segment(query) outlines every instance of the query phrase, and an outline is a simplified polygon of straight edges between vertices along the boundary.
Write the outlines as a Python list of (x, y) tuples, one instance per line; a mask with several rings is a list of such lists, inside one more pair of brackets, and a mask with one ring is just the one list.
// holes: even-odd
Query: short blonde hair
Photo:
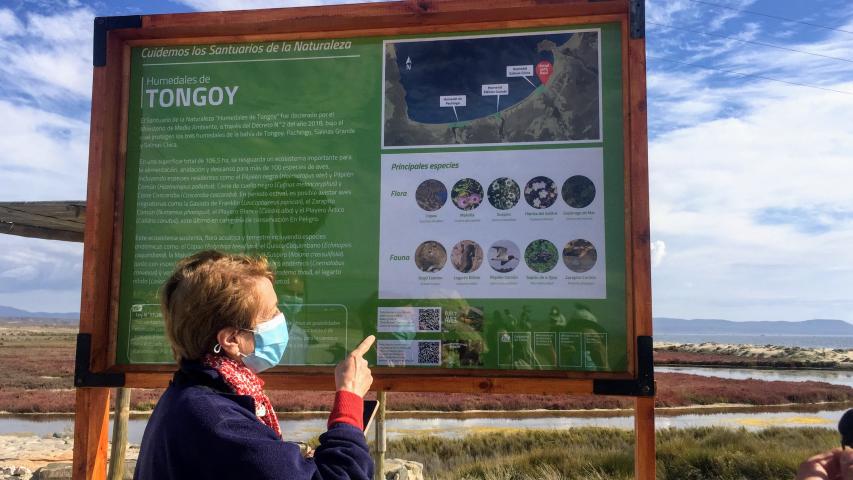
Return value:
[(219, 330), (228, 327), (243, 329), (252, 328), (254, 320), (262, 310), (256, 286), (258, 279), (266, 278), (274, 282), (274, 275), (266, 257), (237, 254), (229, 254), (214, 250), (205, 250), (180, 260), (173, 273), (160, 289), (161, 310), (165, 321), (165, 330), (176, 360), (198, 360), (206, 353), (213, 350)]

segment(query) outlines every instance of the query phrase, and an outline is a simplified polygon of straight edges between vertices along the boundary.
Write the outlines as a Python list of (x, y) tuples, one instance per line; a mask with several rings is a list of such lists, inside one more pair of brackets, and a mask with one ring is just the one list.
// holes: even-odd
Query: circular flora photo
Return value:
[(558, 196), (556, 183), (548, 177), (539, 176), (532, 179), (526, 184), (524, 192), (525, 199), (528, 204), (534, 208), (539, 209), (545, 209), (554, 204)]
[(574, 208), (585, 208), (594, 200), (596, 191), (594, 183), (587, 177), (582, 175), (576, 175), (567, 179), (563, 185), (561, 191), (563, 200), (570, 206)]
[(451, 255), (451, 261), (454, 267), (460, 272), (465, 273), (474, 272), (481, 266), (483, 259), (483, 253), (482, 249), (476, 242), (469, 240), (462, 240), (454, 246)]
[(443, 268), (447, 260), (447, 254), (443, 245), (436, 241), (425, 241), (418, 246), (415, 253), (415, 262), (418, 268), (425, 272), (438, 272)]
[(443, 183), (434, 179), (429, 179), (421, 183), (416, 190), (415, 196), (417, 203), (423, 210), (431, 212), (440, 209), (446, 203), (447, 197), (447, 190)]
[(519, 200), (520, 196), (520, 188), (515, 181), (507, 177), (502, 177), (493, 181), (488, 188), (488, 198), (491, 205), (500, 210), (506, 210), (515, 206)]
[(516, 244), (508, 240), (499, 240), (490, 247), (488, 254), (488, 260), (491, 268), (500, 273), (505, 273), (510, 272), (518, 266), (521, 258), (520, 251)]
[(544, 273), (550, 271), (556, 266), (558, 259), (558, 252), (554, 244), (547, 240), (543, 239), (537, 239), (530, 243), (525, 250), (525, 261), (529, 268), (534, 271), (540, 273)]
[(581, 273), (585, 272), (593, 268), (597, 261), (597, 251), (592, 243), (583, 239), (576, 239), (567, 243), (563, 250), (563, 261), (568, 268), (574, 272)]
[(453, 187), (451, 194), (451, 198), (455, 206), (462, 210), (472, 210), (478, 207), (482, 201), (483, 197), (483, 189), (480, 183), (473, 179), (469, 178), (465, 178), (458, 181)]

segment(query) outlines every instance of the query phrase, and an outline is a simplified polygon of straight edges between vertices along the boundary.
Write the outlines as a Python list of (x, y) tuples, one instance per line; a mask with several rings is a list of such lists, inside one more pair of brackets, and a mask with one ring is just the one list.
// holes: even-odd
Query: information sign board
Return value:
[(321, 379), (363, 336), (378, 336), (369, 356), (379, 388), (397, 390), (467, 391), (561, 391), (651, 394), (649, 261), (644, 64), (641, 15), (631, 14), (643, 3), (620, 1), (539, 3), (519, 0), (496, 6), (487, 2), (388, 3), (301, 9), (96, 18), (94, 87), (87, 219), (77, 385), (162, 386), (173, 367), (156, 292), (180, 258), (206, 248), (265, 255), (275, 263), (275, 287), (290, 328), (290, 344), (282, 364), (266, 374), (277, 387), (326, 388)]
[(379, 338), (369, 360), (380, 366), (423, 369), (628, 371), (629, 335), (626, 290), (622, 34), (619, 22), (412, 36), (339, 37), (311, 40), (131, 46), (116, 364), (173, 363), (158, 305), (157, 290), (181, 257), (209, 248), (266, 255), (276, 264), (276, 288), (291, 331), (284, 365), (334, 366), (359, 339), (373, 333)]
[(366, 334), (379, 337), (369, 356), (376, 390), (393, 391), (628, 395), (635, 397), (636, 478), (654, 479), (654, 384), (652, 367), (644, 28), (643, 0), (506, 0), (422, 0), (267, 10), (95, 18), (92, 112), (80, 328), (76, 350), (75, 478), (104, 478), (110, 387), (164, 387), (175, 369), (163, 332), (156, 291), (179, 258), (204, 248), (265, 254), (276, 263), (276, 289), (290, 327), (290, 344), (283, 364), (264, 373), (267, 389), (332, 389), (332, 366)]

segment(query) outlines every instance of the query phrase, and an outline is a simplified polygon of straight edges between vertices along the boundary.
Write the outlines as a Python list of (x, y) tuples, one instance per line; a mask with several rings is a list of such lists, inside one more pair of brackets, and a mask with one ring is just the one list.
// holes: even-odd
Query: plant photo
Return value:
[(550, 178), (543, 176), (537, 176), (530, 180), (525, 187), (524, 194), (526, 202), (532, 207), (538, 209), (545, 209), (553, 205), (558, 196), (556, 183)]
[(458, 181), (453, 187), (451, 194), (452, 201), (457, 208), (467, 211), (472, 210), (478, 207), (482, 201), (483, 197), (483, 189), (481, 184), (475, 180), (470, 178), (465, 178)]

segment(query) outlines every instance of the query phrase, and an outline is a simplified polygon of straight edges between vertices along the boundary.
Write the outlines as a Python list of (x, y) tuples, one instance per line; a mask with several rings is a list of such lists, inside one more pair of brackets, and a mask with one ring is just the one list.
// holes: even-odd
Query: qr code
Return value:
[(418, 344), (418, 364), (423, 365), (438, 365), (441, 363), (440, 354), (440, 341), (420, 341)]
[(418, 331), (441, 331), (441, 308), (437, 307), (431, 308), (418, 308)]

